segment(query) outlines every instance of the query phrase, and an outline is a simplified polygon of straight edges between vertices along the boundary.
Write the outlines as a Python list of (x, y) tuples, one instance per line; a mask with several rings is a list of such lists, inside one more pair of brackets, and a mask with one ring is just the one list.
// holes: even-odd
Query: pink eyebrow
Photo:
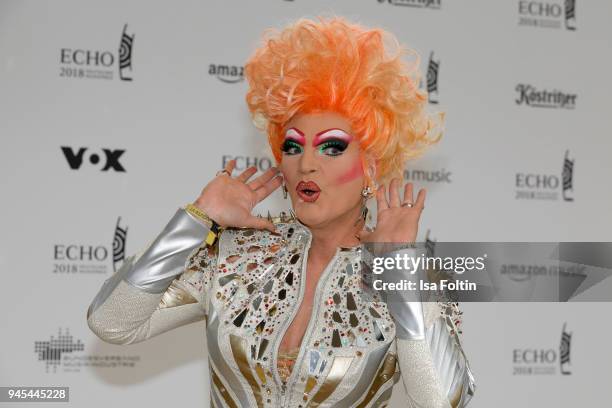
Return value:
[(330, 128), (332, 129), (327, 129), (320, 132), (316, 134), (313, 140), (313, 146), (317, 145), (323, 141), (333, 137), (338, 138), (347, 142), (347, 143), (351, 141), (353, 137), (349, 134), (343, 130), (338, 128)]
[[(303, 132), (296, 128), (293, 127), (286, 130), (285, 135), (285, 139), (290, 139), (295, 141), (303, 145), (305, 144), (305, 138)], [(292, 131), (297, 134), (290, 134), (291, 130)]]

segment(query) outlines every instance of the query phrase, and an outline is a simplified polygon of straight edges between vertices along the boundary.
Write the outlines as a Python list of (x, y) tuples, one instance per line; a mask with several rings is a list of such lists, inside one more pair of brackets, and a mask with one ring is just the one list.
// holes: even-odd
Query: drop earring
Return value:
[(368, 199), (373, 195), (373, 191), (371, 186), (369, 185), (362, 189), (361, 195), (362, 199), (360, 215), (360, 218), (356, 221), (355, 225), (358, 225), (357, 224), (361, 219), (366, 220), (368, 213), (368, 209), (366, 204)]
[(367, 199), (371, 197), (373, 192), (371, 186), (368, 185), (362, 189), (362, 197), (367, 200)]
[(283, 182), (282, 188), (283, 192), (283, 195), (284, 199), (287, 199), (288, 193), (288, 191), (286, 186)]

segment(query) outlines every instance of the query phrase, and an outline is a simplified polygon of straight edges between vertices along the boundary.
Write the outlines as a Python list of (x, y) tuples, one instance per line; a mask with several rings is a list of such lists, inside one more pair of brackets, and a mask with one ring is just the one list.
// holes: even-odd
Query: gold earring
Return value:
[(363, 198), (367, 199), (371, 197), (373, 193), (372, 187), (369, 185), (362, 189), (362, 193), (361, 193)]

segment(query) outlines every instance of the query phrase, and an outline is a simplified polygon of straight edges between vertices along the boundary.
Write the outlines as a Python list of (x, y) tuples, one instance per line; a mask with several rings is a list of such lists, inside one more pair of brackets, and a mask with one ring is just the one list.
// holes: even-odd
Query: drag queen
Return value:
[[(89, 328), (104, 341), (120, 345), (141, 342), (182, 325), (205, 319), (211, 383), (210, 404), (215, 407), (378, 407), (387, 405), (394, 385), (401, 379), (407, 393), (406, 407), (464, 407), (474, 394), (474, 381), (459, 340), (456, 303), (414, 301), (388, 304), (377, 296), (364, 296), (360, 272), (366, 243), (399, 243), (401, 252), (414, 254), (419, 220), (426, 199), (422, 188), (413, 200), (413, 184), (400, 185), (404, 163), (440, 137), (432, 132), (434, 120), (424, 112), (428, 95), (418, 89), (418, 69), (404, 63), (394, 38), (381, 29), (368, 29), (340, 18), (311, 20), (302, 19), (279, 31), (268, 31), (264, 42), (250, 57), (245, 68), (249, 86), (246, 100), (256, 126), (265, 131), (278, 166), (256, 177), (254, 167), (235, 175), (233, 161), (214, 177), (193, 202), (179, 209), (161, 232), (143, 252), (127, 259), (118, 272), (106, 280), (87, 311)], [(280, 187), (293, 211), (278, 217), (254, 217), (252, 208)], [(368, 216), (367, 205), (376, 203), (375, 219)]]

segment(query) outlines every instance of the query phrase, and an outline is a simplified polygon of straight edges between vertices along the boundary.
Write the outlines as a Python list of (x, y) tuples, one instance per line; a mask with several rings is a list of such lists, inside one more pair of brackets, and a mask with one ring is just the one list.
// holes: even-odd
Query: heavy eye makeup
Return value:
[(345, 151), (352, 139), (352, 136), (340, 129), (329, 129), (318, 133), (313, 141), (313, 144), (321, 154), (324, 154), (330, 156), (336, 156), (340, 155)]
[(330, 138), (317, 145), (317, 150), (322, 154), (330, 156), (336, 156), (341, 155), (345, 151), (348, 146), (348, 142), (344, 140), (334, 138)]
[(303, 146), (295, 140), (288, 138), (286, 138), (283, 143), (281, 147), (281, 150), (284, 154), (291, 155), (299, 154), (303, 152)]
[(305, 140), (303, 133), (297, 129), (291, 128), (286, 131), (285, 135), (285, 139), (281, 147), (281, 151), (285, 154), (289, 155), (293, 155), (298, 154), (303, 152), (303, 147)]
[[(341, 129), (332, 128), (322, 131), (316, 134), (313, 140), (312, 144), (317, 150), (321, 154), (329, 156), (340, 156), (347, 148), (353, 137)], [(306, 141), (302, 132), (298, 129), (294, 128), (289, 128), (285, 134), (285, 139), (281, 146), (281, 151), (287, 155), (294, 155), (303, 153)]]

